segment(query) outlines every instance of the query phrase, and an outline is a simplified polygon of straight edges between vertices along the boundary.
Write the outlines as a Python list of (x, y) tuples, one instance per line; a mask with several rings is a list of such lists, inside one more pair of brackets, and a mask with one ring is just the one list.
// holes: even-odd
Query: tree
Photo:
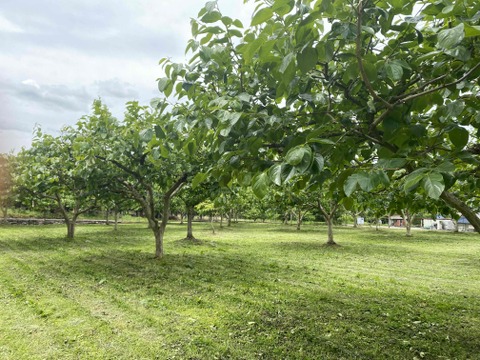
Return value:
[(179, 196), (185, 204), (187, 217), (187, 231), (186, 240), (196, 240), (193, 234), (193, 220), (195, 212), (195, 207), (199, 204), (208, 200), (212, 200), (215, 196), (215, 194), (218, 190), (218, 185), (214, 182), (210, 180), (199, 185), (194, 188), (190, 183), (183, 187), (179, 195)]
[(119, 122), (111, 114), (106, 106), (98, 100), (93, 103), (93, 113), (83, 118), (78, 125), (81, 130), (81, 141), (77, 144), (87, 164), (103, 169), (105, 176), (111, 182), (116, 182), (119, 190), (127, 197), (136, 201), (141, 207), (155, 238), (155, 257), (160, 258), (164, 255), (163, 240), (170, 213), (170, 203), (172, 199), (181, 189), (187, 181), (189, 170), (184, 147), (191, 150), (186, 143), (188, 139), (180, 128), (179, 124), (171, 121), (170, 114), (164, 112), (166, 104), (162, 102), (155, 102), (153, 107), (141, 106), (136, 102), (128, 102), (123, 122)]
[[(241, 24), (221, 15), (213, 1), (200, 10), (198, 21), (192, 21), (193, 38), (186, 49), (194, 52), (188, 66), (165, 62), (166, 78), (159, 80), (159, 89), (171, 93), (174, 89), (179, 97), (187, 96), (194, 101), (196, 107), (205, 111), (205, 124), (218, 133), (217, 152), (227, 163), (238, 165), (232, 174), (241, 178), (251, 177), (257, 194), (262, 195), (270, 184), (289, 177), (292, 170), (299, 173), (317, 171), (319, 167), (312, 164), (328, 157), (343, 166), (356, 169), (358, 160), (378, 170), (371, 176), (362, 176), (363, 187), (373, 188), (380, 175), (384, 180), (393, 174), (392, 168), (404, 168), (409, 174), (407, 192), (419, 185), (434, 199), (440, 198), (463, 213), (479, 231), (480, 220), (466, 203), (448, 191), (457, 179), (464, 162), (474, 162), (478, 168), (478, 154), (466, 147), (469, 140), (468, 126), (479, 129), (477, 93), (480, 67), (478, 2), (471, 0), (452, 5), (430, 1), (402, 3), (397, 1), (376, 2), (360, 0), (354, 2), (277, 0), (260, 2), (249, 29), (240, 32)], [(257, 161), (250, 161), (253, 154), (259, 156)], [(354, 180), (359, 174), (352, 172)]]
[(0, 206), (3, 216), (4, 221), (6, 221), (8, 209), (13, 203), (13, 171), (12, 167), (14, 159), (13, 155), (4, 154), (0, 154)]
[(77, 131), (71, 127), (65, 127), (60, 135), (56, 137), (43, 133), (40, 127), (36, 129), (31, 148), (23, 150), (18, 154), (16, 164), (20, 195), (25, 199), (35, 198), (47, 200), (56, 204), (64, 219), (67, 227), (67, 238), (74, 239), (76, 221), (80, 215), (91, 210), (96, 207), (96, 196), (101, 189), (104, 183), (99, 169), (90, 167), (81, 161), (80, 155), (77, 151)]

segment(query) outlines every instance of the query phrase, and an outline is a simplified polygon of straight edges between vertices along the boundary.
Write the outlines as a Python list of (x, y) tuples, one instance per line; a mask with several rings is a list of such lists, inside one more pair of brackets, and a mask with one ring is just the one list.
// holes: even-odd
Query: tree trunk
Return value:
[(186, 239), (193, 240), (195, 240), (195, 237), (193, 235), (193, 228), (192, 224), (193, 224), (194, 211), (194, 207), (192, 206), (188, 206), (187, 209), (187, 234)]
[(107, 208), (105, 212), (106, 225), (108, 225), (106, 226), (110, 225), (109, 214), (110, 212), (111, 211)]
[(459, 211), (470, 223), (474, 228), (476, 232), (480, 233), (480, 219), (474, 211), (466, 204), (451, 193), (444, 191), (440, 197), (448, 205)]
[(388, 227), (390, 230), (391, 226), (391, 216), (389, 213), (388, 218), (387, 222), (388, 220)]
[(356, 228), (358, 227), (358, 222), (357, 213), (353, 213), (353, 227)]
[(156, 248), (155, 251), (155, 258), (160, 258), (163, 256), (164, 252), (163, 245), (163, 241), (164, 229), (162, 229), (162, 227), (157, 225), (152, 228), (153, 232), (154, 232)]
[(412, 217), (408, 209), (404, 209), (406, 210), (402, 210), (403, 217), (405, 222), (406, 232), (406, 236), (410, 237), (411, 236), (413, 235), (411, 233)]
[(64, 218), (66, 226), (67, 226), (67, 238), (69, 239), (73, 239), (75, 234), (75, 228), (76, 220), (79, 214), (79, 209), (78, 205), (75, 205), (72, 219), (70, 219), (68, 213), (66, 209), (63, 205), (61, 198), (59, 194), (55, 194), (56, 200), (60, 210)]
[(118, 217), (119, 213), (117, 209), (115, 209), (114, 214), (114, 230), (117, 231), (118, 229)]
[(215, 234), (215, 232), (216, 234), (215, 229), (213, 225), (213, 216), (209, 219), (211, 219), (210, 224), (212, 229), (212, 233)]
[(224, 215), (222, 211), (220, 214), (220, 228), (223, 228), (223, 225)]
[(227, 223), (227, 227), (230, 227), (232, 222), (233, 211), (231, 210), (229, 210)]
[(321, 204), (320, 200), (317, 200), (317, 204), (320, 211), (324, 217), (326, 221), (328, 229), (327, 232), (327, 245), (337, 245), (335, 241), (334, 242), (333, 229), (333, 218), (338, 206), (338, 203), (330, 206), (330, 212), (327, 211), (325, 207)]
[(303, 215), (301, 210), (299, 210), (297, 214), (297, 225), (296, 229), (299, 231), (301, 228), (302, 221), (303, 219)]
[(181, 210), (180, 215), (180, 225), (183, 225), (184, 221), (184, 214)]
[(67, 228), (67, 238), (72, 239), (74, 238), (75, 232), (75, 222), (73, 220), (69, 220), (66, 222)]
[(333, 214), (325, 217), (327, 223), (328, 229), (328, 236), (327, 245), (336, 245), (336, 242), (334, 241), (333, 230)]
[(8, 207), (2, 207), (3, 221), (5, 223), (7, 223), (7, 217)]
[(454, 223), (454, 232), (457, 233), (459, 232), (459, 227), (458, 220), (456, 220), (452, 218), (452, 222)]

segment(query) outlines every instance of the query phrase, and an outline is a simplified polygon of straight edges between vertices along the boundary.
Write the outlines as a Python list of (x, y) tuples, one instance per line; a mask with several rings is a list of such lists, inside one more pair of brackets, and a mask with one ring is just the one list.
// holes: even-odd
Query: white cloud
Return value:
[(0, 15), (0, 32), (19, 33), (23, 33), (24, 31), (23, 29), (12, 22), (5, 17), (1, 14)]
[[(2, 66), (0, 77), (0, 131), (17, 132), (9, 138), (8, 144), (24, 144), (20, 139), (29, 138), (35, 123), (39, 123), (46, 131), (55, 131), (64, 125), (73, 124), (83, 115), (87, 114), (94, 99), (101, 98), (116, 117), (122, 118), (126, 101), (135, 100), (147, 105), (151, 99), (160, 95), (155, 80), (163, 75), (158, 60), (168, 56), (175, 61), (185, 61), (184, 50), (190, 35), (190, 18), (195, 18), (206, 0), (142, 0), (119, 2), (115, 0), (74, 0), (54, 2), (46, 2), (35, 0), (0, 1), (0, 30), (2, 38), (0, 45), (0, 62)], [(244, 5), (242, 0), (218, 0), (219, 6), (224, 15), (239, 19), (247, 26), (255, 4), (251, 1)], [(1, 141), (3, 150), (8, 142)]]
[(40, 89), (40, 87), (36, 81), (32, 79), (29, 79), (25, 80), (21, 82), (22, 84), (35, 87), (36, 89)]

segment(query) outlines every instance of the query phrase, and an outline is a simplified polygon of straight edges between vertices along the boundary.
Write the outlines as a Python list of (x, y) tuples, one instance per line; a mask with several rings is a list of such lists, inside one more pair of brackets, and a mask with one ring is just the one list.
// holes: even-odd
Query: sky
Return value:
[[(57, 134), (63, 126), (73, 124), (84, 115), (89, 114), (94, 99), (101, 98), (117, 118), (122, 119), (126, 101), (136, 100), (143, 104), (149, 104), (150, 100), (160, 96), (155, 79), (163, 76), (158, 61), (165, 56), (177, 62), (185, 61), (184, 51), (190, 36), (190, 19), (195, 18), (206, 1), (190, 0), (1, 0), (0, 8), (0, 153), (17, 152), (31, 143), (33, 129), (39, 125), (46, 133)], [(254, 8), (253, 0), (244, 5), (244, 0), (218, 0), (219, 8), (223, 14), (242, 21), (247, 27)]]

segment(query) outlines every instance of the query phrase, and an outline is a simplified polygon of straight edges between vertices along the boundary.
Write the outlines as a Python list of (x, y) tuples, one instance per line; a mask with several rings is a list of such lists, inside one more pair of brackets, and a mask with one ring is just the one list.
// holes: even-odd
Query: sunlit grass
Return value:
[(335, 229), (340, 247), (323, 246), (326, 239), (324, 226), (309, 225), (299, 232), (288, 226), (265, 224), (238, 224), (212, 233), (208, 224), (196, 223), (195, 234), (203, 242), (192, 244), (184, 241), (186, 227), (175, 224), (169, 225), (166, 236), (166, 256), (160, 261), (153, 259), (154, 239), (145, 225), (121, 225), (117, 232), (106, 226), (79, 226), (76, 240), (66, 241), (64, 226), (0, 227), (0, 359), (320, 359), (475, 359), (480, 352), (480, 238), (473, 234), (457, 234), (437, 232), (416, 232), (412, 239), (397, 231), (344, 228)]

